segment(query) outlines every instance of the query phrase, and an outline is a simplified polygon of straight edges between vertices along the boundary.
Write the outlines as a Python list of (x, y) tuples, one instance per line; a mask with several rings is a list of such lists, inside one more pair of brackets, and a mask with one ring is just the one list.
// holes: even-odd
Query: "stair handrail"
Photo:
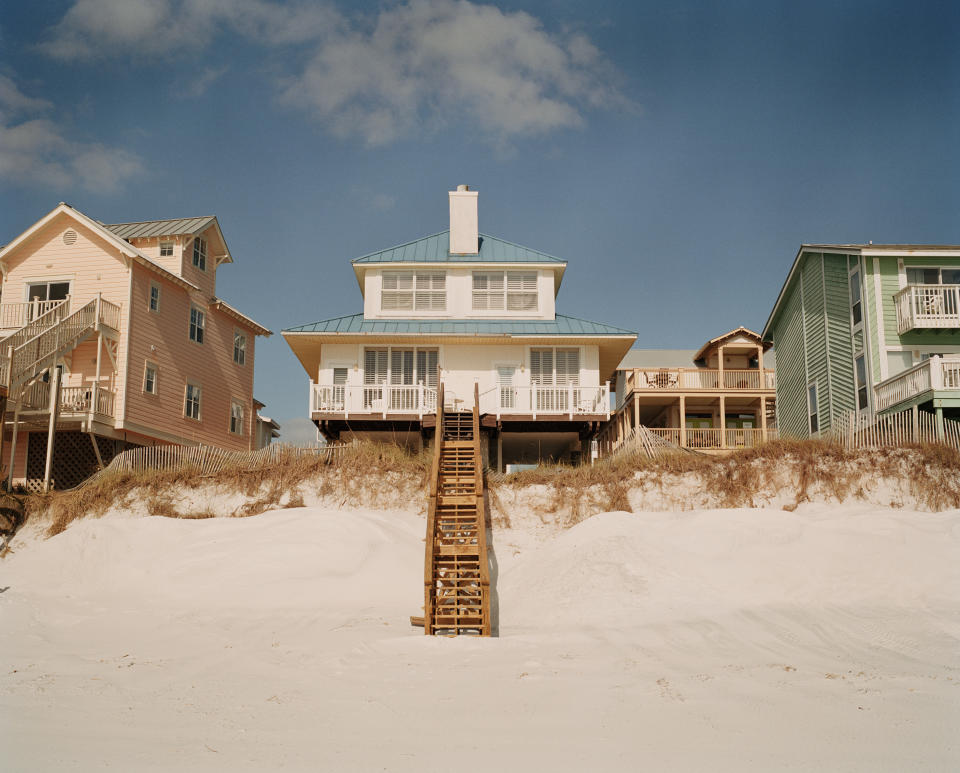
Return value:
[(59, 322), (63, 317), (51, 323), (48, 318), (54, 315), (62, 314), (64, 310), (69, 311), (71, 297), (67, 297), (43, 313), (37, 316), (21, 327), (3, 338), (2, 343), (6, 346), (20, 346), (13, 339), (24, 341), (30, 340)]
[(434, 454), (430, 475), (425, 547), (424, 584), (424, 633), (430, 636), (433, 632), (432, 622), (434, 617), (433, 609), (434, 591), (433, 569), (434, 557), (437, 498), (438, 482), (443, 441), (444, 415), (443, 401), (444, 395), (444, 386), (441, 381), (438, 385), (438, 404), (436, 408), (436, 418), (434, 442)]
[[(57, 354), (60, 349), (60, 334), (62, 330), (86, 312), (97, 307), (98, 299), (92, 299), (82, 307), (13, 349), (9, 362), (8, 372), (5, 374), (7, 387), (11, 389), (29, 378), (14, 380), (14, 369), (20, 375), (32, 368), (37, 375), (37, 364)], [(39, 355), (41, 339), (52, 333), (55, 341), (54, 348)], [(82, 325), (76, 331), (65, 338), (63, 342), (70, 341), (87, 328), (95, 326), (96, 318), (92, 321)], [(27, 348), (36, 344), (37, 353), (32, 360), (25, 364), (22, 363), (22, 355), (26, 353)], [(21, 363), (17, 363), (20, 358)]]
[(481, 636), (491, 636), (491, 626), (489, 596), (490, 577), (486, 531), (486, 514), (484, 496), (484, 470), (481, 460), (479, 389), (479, 384), (475, 381), (474, 388), (473, 433), (474, 443), (475, 483), (477, 522), (476, 530), (477, 534), (479, 581), (482, 588), (482, 597), (487, 601), (483, 608), (483, 614), (481, 626)]
[(442, 381), (438, 386), (438, 404), (436, 410), (436, 422), (434, 440), (434, 453), (430, 476), (429, 487), (429, 496), (434, 497), (437, 495), (438, 480), (441, 454), (443, 442), (444, 426), (444, 411), (443, 407), (444, 389)]
[(474, 403), (472, 415), (472, 426), (474, 442), (475, 484), (475, 490), (478, 496), (481, 496), (483, 492), (483, 466), (481, 463), (480, 440), (479, 385), (477, 381), (474, 384)]

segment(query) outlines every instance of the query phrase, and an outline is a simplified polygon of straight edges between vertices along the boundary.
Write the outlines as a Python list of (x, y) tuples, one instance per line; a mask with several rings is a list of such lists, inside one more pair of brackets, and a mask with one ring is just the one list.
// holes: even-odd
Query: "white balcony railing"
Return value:
[[(59, 412), (63, 415), (86, 414), (96, 414), (108, 417), (114, 417), (115, 392), (106, 388), (89, 385), (80, 387), (61, 387), (60, 396)], [(25, 388), (23, 396), (23, 408), (29, 411), (49, 411), (50, 383), (38, 381)]]
[(649, 431), (675, 445), (693, 449), (746, 448), (753, 447), (778, 438), (778, 430), (773, 426), (766, 429), (758, 428), (687, 428), (683, 430), (679, 428), (648, 428)]
[(381, 414), (384, 418), (390, 414), (415, 414), (420, 415), (436, 413), (437, 390), (423, 385), (347, 385), (313, 384), (311, 392), (311, 412), (351, 415), (366, 414)]
[(775, 371), (768, 369), (727, 369), (723, 370), (702, 368), (636, 368), (626, 371), (625, 394), (632, 390), (647, 391), (673, 390), (677, 391), (700, 390), (740, 390), (757, 391), (763, 389), (771, 390), (776, 388)]
[(938, 356), (932, 356), (927, 360), (876, 385), (875, 390), (875, 411), (881, 411), (933, 390), (960, 390), (960, 358), (942, 358)]
[(480, 395), (480, 413), (495, 415), (499, 418), (503, 415), (530, 415), (534, 418), (541, 415), (566, 416), (571, 419), (575, 416), (592, 415), (610, 416), (610, 393), (608, 384), (596, 386), (583, 386), (575, 385), (553, 386), (532, 385), (528, 386), (513, 386), (499, 385)]
[(898, 334), (902, 334), (914, 329), (955, 328), (960, 327), (960, 285), (925, 285), (909, 285), (894, 295), (897, 316)]
[(8, 302), (0, 303), (0, 329), (8, 330), (20, 328), (35, 320), (61, 305), (70, 303), (68, 298), (60, 300), (36, 300), (18, 303)]

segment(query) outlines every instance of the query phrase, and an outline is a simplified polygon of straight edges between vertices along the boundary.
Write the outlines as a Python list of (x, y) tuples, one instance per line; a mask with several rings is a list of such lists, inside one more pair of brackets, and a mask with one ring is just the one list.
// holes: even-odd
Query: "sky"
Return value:
[(275, 0), (4, 0), (0, 8), (0, 244), (11, 240), (63, 200), (104, 223), (217, 214), (235, 262), (218, 272), (218, 295), (276, 332), (257, 344), (255, 390), (267, 413), (292, 430), (306, 422), (308, 377), (278, 333), (285, 328), (363, 310), (350, 259), (447, 228), (447, 192), (464, 183), (479, 191), (480, 230), (569, 260), (557, 311), (637, 331), (640, 348), (698, 348), (703, 342), (741, 324), (761, 330), (801, 242), (960, 243), (960, 3), (886, 0), (662, 2), (468, 2), (464, 0), (409, 0), (402, 2), (279, 2)]

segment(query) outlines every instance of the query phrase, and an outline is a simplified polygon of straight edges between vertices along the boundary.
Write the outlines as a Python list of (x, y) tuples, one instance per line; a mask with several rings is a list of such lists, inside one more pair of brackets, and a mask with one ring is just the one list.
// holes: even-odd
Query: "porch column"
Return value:
[(767, 440), (767, 416), (766, 397), (761, 395), (760, 402), (760, 415), (761, 437), (764, 442)]
[(14, 467), (18, 433), (19, 433), (19, 422), (20, 410), (22, 399), (22, 393), (15, 405), (10, 453), (10, 457), (8, 469), (7, 490), (12, 490), (12, 483), (14, 476)]
[(720, 436), (720, 448), (726, 448), (726, 439), (725, 434), (726, 430), (725, 423), (725, 397), (722, 393), (719, 398), (719, 422), (721, 431)]
[(757, 346), (758, 358), (758, 367), (761, 374), (760, 387), (763, 388), (765, 387), (765, 381), (763, 377), (764, 366), (763, 361), (763, 348), (762, 344)]
[(687, 441), (685, 421), (686, 416), (685, 395), (681, 394), (679, 400), (679, 432), (680, 446), (686, 448), (687, 446)]
[(937, 440), (942, 442), (945, 438), (945, 429), (943, 411), (943, 407), (935, 407), (936, 431)]
[(43, 489), (45, 493), (49, 491), (52, 468), (52, 462), (55, 440), (57, 417), (60, 397), (61, 372), (59, 367), (55, 365), (50, 370), (50, 395), (49, 408), (50, 416), (49, 420)]
[(722, 345), (718, 347), (718, 386), (722, 391), (725, 387), (724, 374), (724, 363), (723, 359), (725, 347)]
[(636, 394), (633, 401), (634, 419), (634, 427), (636, 432), (639, 433), (640, 426), (639, 413), (639, 406), (638, 397)]

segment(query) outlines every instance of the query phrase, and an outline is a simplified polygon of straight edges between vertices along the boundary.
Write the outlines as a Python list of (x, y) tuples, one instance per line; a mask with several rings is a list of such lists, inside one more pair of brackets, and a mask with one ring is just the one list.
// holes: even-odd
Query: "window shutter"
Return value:
[(366, 349), (364, 361), (365, 366), (364, 379), (364, 384), (382, 384), (386, 383), (387, 373), (387, 365), (388, 351), (385, 349)]

